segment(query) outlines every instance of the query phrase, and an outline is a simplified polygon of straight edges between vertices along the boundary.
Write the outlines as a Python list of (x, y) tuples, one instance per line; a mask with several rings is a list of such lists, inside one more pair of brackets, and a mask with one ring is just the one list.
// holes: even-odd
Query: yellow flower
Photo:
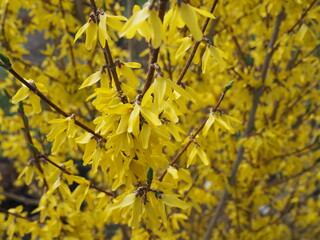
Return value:
[[(12, 103), (15, 104), (27, 98), (28, 97), (30, 97), (30, 100), (34, 113), (39, 114), (41, 111), (42, 110), (40, 102), (40, 97), (32, 92), (29, 88), (24, 85), (22, 85), (22, 86), (12, 98)], [(47, 92), (47, 91), (46, 87), (42, 84), (40, 83), (36, 83), (32, 80), (27, 80), (30, 85), (36, 86), (37, 89), (42, 92)]]
[(74, 120), (73, 116), (63, 119), (55, 119), (50, 121), (49, 123), (55, 124), (54, 125), (50, 132), (47, 136), (47, 140), (50, 142), (54, 142), (51, 150), (52, 154), (53, 154), (57, 153), (63, 143), (64, 143), (67, 137), (69, 144), (71, 148), (77, 149), (77, 146), (74, 138), (75, 136), (76, 130)]
[(165, 205), (169, 207), (176, 207), (185, 210), (189, 208), (189, 205), (178, 198), (170, 194), (164, 193), (160, 191), (153, 189), (147, 189), (140, 186), (135, 192), (119, 196), (115, 201), (117, 202), (109, 208), (108, 207), (109, 215), (113, 215), (113, 211), (121, 211), (126, 214), (130, 215), (128, 209), (132, 211), (131, 217), (129, 221), (129, 224), (132, 228), (139, 227), (140, 219), (147, 218), (147, 223), (151, 224), (160, 225), (160, 218), (166, 226), (167, 217), (165, 209)]
[(149, 42), (150, 40), (152, 47), (157, 48), (159, 47), (163, 39), (163, 26), (161, 21), (155, 9), (154, 8), (150, 9), (150, 6), (147, 2), (141, 10), (139, 6), (135, 5), (133, 10), (134, 14), (130, 18), (121, 31), (120, 36), (125, 36), (130, 39), (135, 35), (137, 31)]
[(213, 14), (207, 11), (197, 8), (194, 7), (189, 4), (182, 2), (180, 6), (176, 5), (173, 9), (174, 10), (169, 10), (166, 17), (164, 21), (164, 24), (165, 28), (169, 27), (169, 34), (173, 35), (175, 30), (176, 32), (176, 27), (182, 28), (186, 25), (191, 32), (191, 33), (193, 37), (196, 41), (201, 41), (203, 37), (203, 34), (200, 27), (198, 22), (198, 18), (197, 14), (199, 14), (205, 17), (210, 18), (215, 18)]
[(98, 22), (92, 17), (79, 29), (75, 36), (74, 43), (86, 30), (86, 38), (85, 45), (88, 50), (90, 50), (94, 44), (96, 40), (98, 34), (99, 40), (99, 41), (102, 47), (105, 47), (105, 42), (107, 39), (110, 40), (110, 35), (109, 37), (107, 26), (111, 27), (113, 29), (118, 29), (122, 27), (122, 25), (121, 21), (126, 21), (127, 19), (126, 18), (122, 16), (118, 16), (110, 15), (104, 12), (99, 12), (98, 18)]

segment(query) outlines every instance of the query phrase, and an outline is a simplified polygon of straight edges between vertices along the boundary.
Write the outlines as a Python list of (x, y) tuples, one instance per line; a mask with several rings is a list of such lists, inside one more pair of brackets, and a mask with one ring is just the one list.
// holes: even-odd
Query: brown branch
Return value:
[[(183, 148), (178, 154), (174, 157), (169, 165), (171, 166), (177, 162), (178, 160), (182, 155), (188, 148), (193, 141), (194, 143), (194, 141), (196, 137), (201, 131), (204, 127), (209, 117), (207, 116), (203, 121), (201, 125), (198, 129), (194, 134), (190, 134), (189, 138), (190, 138), (186, 145)], [(215, 113), (218, 109), (222, 101), (223, 100), (228, 89), (224, 89), (215, 107), (214, 107), (212, 112)], [(157, 180), (162, 181), (167, 172), (167, 168), (159, 178), (159, 179)]]
[(19, 110), (18, 110), (21, 117), (24, 125), (24, 129), (23, 130), (27, 143), (35, 161), (37, 167), (42, 176), (44, 184), (46, 189), (45, 190), (46, 192), (49, 188), (49, 186), (45, 177), (44, 174), (43, 168), (41, 166), (39, 158), (39, 154), (37, 150), (34, 146), (34, 144), (30, 133), (30, 129), (28, 119), (24, 111), (23, 103), (20, 103), (19, 106)]
[[(160, 47), (156, 49), (151, 48), (150, 59), (149, 68), (147, 74), (146, 80), (141, 94), (140, 100), (142, 100), (142, 99), (144, 95), (151, 85), (152, 84), (155, 71), (155, 63), (157, 62), (159, 53)], [(168, 0), (160, 0), (158, 12), (158, 15), (162, 23), (165, 13), (166, 7)]]
[[(59, 169), (60, 169), (62, 173), (72, 176), (77, 176), (73, 174), (64, 167), (60, 166), (51, 160), (46, 156), (43, 154), (39, 156), (47, 162)], [(101, 188), (95, 185), (92, 181), (88, 180), (90, 183), (89, 187), (98, 190), (96, 191), (102, 192), (109, 196), (114, 197), (116, 197), (116, 194), (113, 192), (108, 191), (104, 190)]]
[[(264, 89), (264, 84), (267, 76), (267, 72), (270, 64), (271, 58), (274, 52), (273, 47), (276, 41), (280, 28), (281, 23), (284, 17), (284, 9), (278, 15), (275, 22), (273, 32), (267, 48), (267, 53), (262, 67), (261, 78), (261, 86), (254, 91), (253, 101), (252, 102), (252, 106), (249, 113), (249, 117), (246, 128), (241, 138), (246, 138), (253, 131), (256, 113), (259, 103), (260, 97), (262, 96)], [(203, 240), (209, 240), (211, 237), (213, 229), (215, 228), (222, 213), (226, 205), (226, 203), (230, 193), (227, 189), (225, 189), (220, 200), (213, 216), (210, 220), (206, 231)], [(229, 181), (230, 186), (233, 187), (235, 186), (238, 169), (243, 159), (244, 151), (244, 147), (242, 144), (238, 149), (236, 159), (232, 167), (231, 174)]]
[[(108, 40), (106, 40), (105, 43), (105, 47), (100, 46), (103, 51), (105, 59), (106, 64), (108, 68), (108, 72), (111, 71), (112, 77), (114, 81), (116, 88), (120, 98), (123, 103), (127, 103), (128, 101), (127, 97), (123, 93), (121, 86), (121, 84), (116, 71), (116, 66), (114, 62), (108, 42)], [(98, 21), (99, 21), (100, 10), (98, 10), (95, 0), (90, 0), (91, 6), (93, 10), (96, 23)]]
[(14, 193), (10, 192), (2, 191), (1, 193), (0, 191), (0, 195), (4, 195), (6, 197), (18, 202), (20, 202), (27, 205), (38, 206), (39, 202), (39, 200), (37, 199), (33, 199), (18, 195)]
[(6, 214), (15, 216), (15, 217), (19, 218), (32, 222), (38, 221), (38, 220), (23, 216), (17, 213), (10, 212), (9, 210), (5, 209), (0, 207), (0, 212), (6, 213)]
[(109, 45), (108, 46), (108, 41), (106, 40), (105, 46), (106, 47), (102, 48), (107, 66), (108, 66), (108, 71), (111, 71), (112, 76), (118, 93), (120, 98), (123, 103), (127, 103), (128, 101), (127, 97), (123, 93), (121, 86), (121, 84), (116, 71), (116, 66), (113, 60)]
[(307, 14), (309, 12), (313, 6), (317, 1), (318, 0), (314, 0), (309, 6), (302, 14), (298, 20), (287, 32), (287, 34), (290, 34), (296, 27), (297, 26), (300, 24)]
[(90, 0), (91, 6), (92, 8), (94, 13), (96, 14), (98, 10), (97, 6), (95, 2), (95, 0)]
[[(179, 84), (181, 84), (182, 81), (191, 64), (194, 57), (199, 46), (201, 42), (202, 41), (196, 41), (194, 45), (192, 50), (187, 61), (180, 74), (176, 83)], [(210, 20), (210, 18), (206, 18), (206, 19), (202, 27), (202, 33), (204, 33), (207, 27)], [(215, 0), (212, 5), (210, 11), (210, 13), (214, 13), (213, 12), (219, 0)]]
[[(58, 113), (64, 116), (65, 117), (69, 117), (72, 115), (68, 114), (59, 107), (48, 98), (39, 91), (36, 87), (32, 85), (23, 78), (14, 70), (10, 67), (11, 68), (7, 69), (12, 75), (27, 87), (35, 94), (38, 96), (51, 107)], [(77, 125), (86, 131), (90, 133), (97, 138), (106, 141), (106, 139), (102, 136), (91, 129), (87, 126), (75, 119), (75, 124)]]

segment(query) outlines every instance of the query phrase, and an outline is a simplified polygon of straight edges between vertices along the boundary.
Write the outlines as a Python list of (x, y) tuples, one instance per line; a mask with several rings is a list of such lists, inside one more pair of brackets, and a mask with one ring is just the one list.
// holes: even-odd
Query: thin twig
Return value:
[[(51, 160), (46, 156), (44, 155), (40, 155), (40, 157), (44, 159), (44, 160), (57, 168), (61, 170), (61, 172), (71, 176), (77, 176), (73, 174), (64, 167), (62, 166), (60, 166)], [(89, 187), (98, 190), (96, 191), (102, 192), (109, 196), (115, 197), (117, 195), (113, 192), (107, 191), (95, 185), (92, 181), (88, 180), (90, 183)]]
[[(160, 47), (156, 49), (151, 48), (150, 59), (149, 68), (147, 74), (146, 80), (141, 94), (140, 100), (142, 100), (142, 99), (144, 95), (152, 84), (155, 70), (155, 63), (157, 62), (159, 53)], [(168, 0), (160, 0), (158, 12), (158, 15), (162, 23), (164, 18), (166, 7)]]
[[(105, 47), (100, 46), (103, 51), (105, 59), (106, 64), (108, 68), (108, 72), (110, 71), (116, 87), (118, 93), (120, 98), (123, 103), (127, 103), (128, 101), (127, 97), (123, 93), (118, 75), (116, 71), (116, 66), (113, 60), (112, 54), (108, 43), (108, 41), (106, 38), (105, 43)], [(95, 0), (90, 0), (91, 6), (93, 10), (95, 18), (99, 21), (100, 10), (98, 10)]]
[[(180, 74), (176, 83), (179, 84), (181, 84), (182, 81), (191, 64), (194, 57), (199, 46), (201, 42), (202, 41), (196, 41), (194, 45), (187, 61)], [(210, 18), (206, 18), (206, 19), (202, 27), (202, 33), (204, 33), (207, 27), (210, 20)], [(214, 13), (213, 12), (219, 0), (215, 0), (213, 3), (212, 7), (211, 5), (210, 13)]]
[(34, 219), (20, 215), (21, 214), (11, 212), (8, 210), (0, 207), (0, 212), (1, 212), (11, 215), (15, 216), (15, 217), (23, 219), (31, 222), (35, 222), (39, 220), (35, 219)]
[(0, 191), (0, 195), (4, 195), (6, 197), (18, 202), (20, 202), (27, 205), (34, 206), (38, 206), (39, 202), (39, 200), (37, 199), (33, 199), (22, 196), (11, 192), (3, 191), (1, 193)]
[[(27, 87), (35, 94), (38, 96), (51, 107), (56, 110), (56, 112), (64, 116), (65, 117), (69, 117), (72, 115), (68, 114), (59, 107), (48, 98), (39, 91), (36, 87), (32, 85), (23, 78), (14, 70), (10, 67), (11, 68), (7, 69), (12, 75)], [(106, 139), (102, 136), (91, 129), (87, 126), (75, 119), (75, 124), (77, 125), (86, 131), (90, 133), (96, 137), (97, 138), (106, 141)]]
[[(275, 22), (273, 32), (267, 48), (267, 53), (263, 64), (261, 76), (261, 87), (260, 87), (254, 91), (253, 101), (252, 102), (252, 106), (250, 110), (249, 117), (246, 128), (241, 138), (246, 138), (253, 131), (256, 113), (259, 103), (260, 97), (262, 96), (264, 89), (264, 84), (267, 76), (267, 72), (270, 64), (271, 58), (274, 52), (272, 49), (276, 41), (280, 28), (281, 23), (284, 17), (284, 9), (278, 15)], [(217, 207), (213, 216), (210, 220), (206, 231), (203, 239), (207, 240), (211, 239), (212, 231), (216, 226), (221, 215), (226, 205), (226, 203), (230, 193), (226, 188), (223, 192)], [(229, 180), (230, 187), (234, 187), (236, 183), (236, 179), (239, 166), (243, 159), (244, 151), (244, 147), (242, 144), (238, 149), (236, 159), (232, 167), (231, 176)]]
[(42, 176), (45, 188), (46, 188), (45, 190), (46, 192), (49, 188), (49, 186), (45, 177), (43, 169), (40, 163), (38, 151), (35, 149), (33, 141), (30, 133), (30, 129), (28, 119), (24, 111), (23, 103), (20, 103), (19, 106), (19, 110), (18, 110), (21, 117), (24, 125), (24, 129), (23, 129), (26, 140), (32, 155), (35, 161), (37, 167)]
[[(174, 157), (169, 165), (171, 166), (177, 162), (178, 160), (182, 155), (188, 148), (193, 141), (194, 143), (194, 140), (204, 127), (209, 117), (207, 116), (203, 121), (201, 125), (198, 129), (194, 134), (190, 134), (189, 138), (190, 138), (186, 145), (183, 148), (178, 154)], [(221, 95), (215, 107), (214, 107), (212, 112), (215, 113), (218, 109), (221, 103), (224, 98), (227, 91), (228, 90), (224, 90)], [(159, 179), (157, 180), (162, 181), (167, 172), (167, 168), (159, 178)]]
[(317, 1), (318, 0), (314, 0), (309, 6), (302, 14), (301, 16), (298, 20), (287, 32), (287, 34), (291, 33), (296, 27), (297, 26), (300, 24), (307, 14), (311, 9), (313, 6)]

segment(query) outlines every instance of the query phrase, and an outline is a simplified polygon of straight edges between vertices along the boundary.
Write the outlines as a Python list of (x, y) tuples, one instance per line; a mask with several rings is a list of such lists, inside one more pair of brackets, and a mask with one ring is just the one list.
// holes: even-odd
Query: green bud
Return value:
[(152, 183), (153, 175), (153, 170), (150, 166), (147, 172), (147, 181), (150, 185)]
[(0, 54), (0, 58), (1, 62), (0, 61), (0, 66), (6, 69), (12, 68), (11, 67), (11, 63), (9, 59), (10, 58), (8, 58), (2, 54)]
[(29, 143), (27, 145), (30, 150), (35, 153), (39, 153), (39, 151), (33, 144)]
[(231, 89), (234, 83), (234, 81), (231, 81), (225, 86), (224, 91), (225, 92), (226, 92), (230, 89)]

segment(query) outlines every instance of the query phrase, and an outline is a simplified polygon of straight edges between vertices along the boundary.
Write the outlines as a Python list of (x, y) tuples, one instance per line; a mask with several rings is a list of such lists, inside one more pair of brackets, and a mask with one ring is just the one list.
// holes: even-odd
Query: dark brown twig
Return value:
[[(178, 160), (182, 155), (188, 148), (193, 141), (194, 143), (194, 141), (196, 137), (201, 131), (204, 127), (209, 117), (207, 116), (203, 121), (201, 125), (198, 129), (194, 134), (190, 134), (189, 138), (190, 138), (186, 145), (183, 148), (172, 160), (170, 164), (171, 166), (177, 162)], [(224, 98), (227, 91), (228, 90), (224, 90), (221, 95), (216, 105), (213, 109), (212, 112), (215, 113), (218, 109), (221, 103)], [(159, 179), (157, 180), (162, 181), (167, 172), (167, 168), (159, 178)]]
[(37, 199), (33, 199), (22, 196), (11, 192), (2, 191), (1, 193), (0, 191), (0, 195), (4, 195), (6, 197), (18, 202), (20, 202), (24, 204), (34, 206), (38, 206), (39, 202), (39, 200)]
[[(151, 48), (150, 59), (149, 68), (147, 74), (146, 80), (142, 91), (140, 100), (142, 99), (144, 95), (151, 85), (152, 83), (155, 71), (155, 63), (157, 62), (159, 53), (160, 47), (156, 49)], [(162, 23), (165, 13), (166, 7), (168, 0), (160, 0), (159, 6), (158, 15)]]
[(0, 208), (0, 212), (6, 213), (7, 214), (12, 215), (18, 218), (20, 218), (31, 222), (35, 222), (38, 221), (38, 220), (23, 216), (17, 213), (15, 213), (11, 212), (6, 209), (2, 208)]
[[(14, 70), (10, 67), (11, 68), (7, 69), (12, 75), (27, 87), (35, 94), (38, 96), (51, 107), (58, 113), (64, 116), (65, 117), (69, 117), (72, 115), (68, 114), (59, 107), (48, 98), (39, 91), (36, 87), (32, 85), (23, 78)], [(82, 123), (75, 119), (75, 124), (77, 125), (86, 131), (90, 133), (97, 138), (106, 141), (106, 139), (102, 136)]]
[[(61, 170), (61, 172), (68, 175), (72, 175), (77, 176), (73, 174), (72, 173), (62, 166), (60, 166), (51, 160), (46, 156), (44, 155), (40, 155), (40, 157), (44, 159), (44, 160), (57, 168)], [(117, 195), (113, 192), (108, 191), (104, 190), (101, 188), (95, 185), (92, 181), (88, 180), (90, 183), (89, 187), (98, 190), (96, 191), (102, 192), (109, 196), (114, 197)]]
[[(123, 103), (127, 103), (128, 101), (126, 95), (124, 95), (122, 90), (120, 81), (116, 71), (116, 66), (113, 60), (112, 54), (109, 45), (108, 40), (105, 40), (105, 47), (100, 46), (103, 51), (106, 64), (108, 68), (108, 72), (110, 75), (110, 71), (120, 98)], [(93, 10), (94, 15), (97, 21), (99, 21), (100, 10), (98, 10), (95, 0), (90, 0), (91, 6)]]
[(26, 140), (37, 167), (42, 176), (45, 188), (46, 188), (45, 190), (46, 192), (49, 188), (49, 186), (45, 177), (43, 169), (40, 163), (39, 156), (39, 154), (37, 150), (34, 146), (32, 138), (30, 132), (29, 122), (27, 117), (25, 114), (24, 110), (23, 103), (20, 103), (19, 106), (19, 113), (22, 119), (24, 125), (24, 129), (23, 129)]
[[(196, 41), (194, 45), (187, 61), (180, 74), (176, 83), (179, 84), (181, 84), (182, 81), (191, 64), (194, 57), (199, 46), (201, 42), (202, 41)], [(202, 27), (202, 33), (204, 33), (207, 27), (210, 20), (210, 18), (206, 18), (206, 19)], [(210, 10), (210, 13), (214, 13), (213, 12), (219, 0), (215, 0)]]

